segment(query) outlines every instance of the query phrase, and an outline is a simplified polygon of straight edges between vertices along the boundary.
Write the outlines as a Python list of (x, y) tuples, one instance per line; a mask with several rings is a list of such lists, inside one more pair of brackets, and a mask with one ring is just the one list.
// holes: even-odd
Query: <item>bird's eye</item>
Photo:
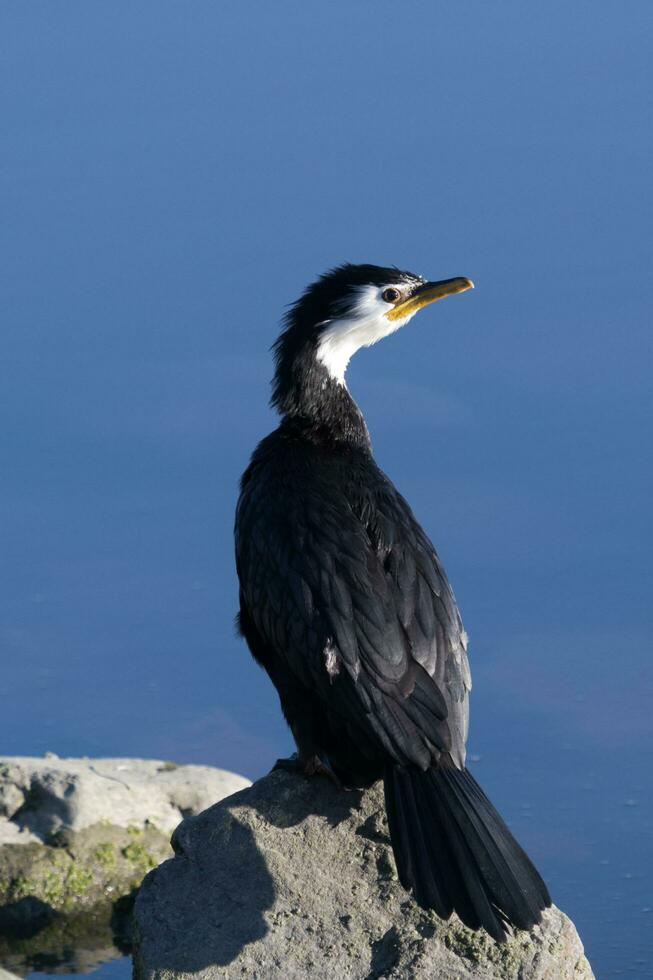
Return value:
[(400, 295), (399, 290), (393, 287), (389, 287), (383, 291), (382, 297), (385, 302), (391, 303), (395, 303), (399, 299)]

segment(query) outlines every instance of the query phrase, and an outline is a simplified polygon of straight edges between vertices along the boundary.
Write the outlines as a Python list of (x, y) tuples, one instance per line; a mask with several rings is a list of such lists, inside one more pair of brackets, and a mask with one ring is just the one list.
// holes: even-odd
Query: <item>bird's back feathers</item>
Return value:
[(245, 477), (236, 521), (236, 547), (242, 599), (256, 627), (285, 666), (322, 699), (326, 710), (365, 725), (397, 763), (429, 766), (444, 750), (460, 765), (464, 764), (469, 678), (464, 633), (455, 600), (436, 552), (399, 493), (366, 452), (342, 453), (305, 444), (279, 429), (260, 446)]

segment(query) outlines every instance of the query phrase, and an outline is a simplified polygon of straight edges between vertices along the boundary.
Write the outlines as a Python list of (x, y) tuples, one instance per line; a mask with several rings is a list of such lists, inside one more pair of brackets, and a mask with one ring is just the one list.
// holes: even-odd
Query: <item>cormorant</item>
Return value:
[(259, 443), (243, 476), (235, 526), (237, 568), (240, 582), (239, 627), (255, 659), (264, 667), (275, 686), (297, 746), (295, 765), (307, 774), (325, 773), (346, 786), (366, 786), (383, 777), (388, 821), (399, 878), (420, 905), (448, 918), (454, 910), (471, 929), (482, 927), (498, 941), (505, 939), (507, 924), (526, 930), (538, 922), (551, 899), (541, 877), (465, 766), (470, 681), (466, 636), (451, 587), (436, 551), (404, 499), (374, 461), (366, 422), (344, 383), (345, 370), (352, 354), (403, 327), (422, 306), (474, 286), (466, 277), (433, 282), (397, 268), (344, 264), (318, 278), (290, 309), (274, 349), (276, 361), (272, 402), (282, 416), (279, 427)]

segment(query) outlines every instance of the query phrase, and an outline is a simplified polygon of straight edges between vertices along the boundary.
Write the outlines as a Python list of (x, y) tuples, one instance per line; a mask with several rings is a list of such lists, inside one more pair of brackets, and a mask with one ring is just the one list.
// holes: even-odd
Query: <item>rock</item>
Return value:
[(15, 974), (11, 973), (0, 966), (0, 980), (20, 980)]
[(125, 943), (131, 907), (123, 907), (126, 898), (136, 890), (146, 872), (171, 855), (169, 834), (183, 818), (250, 784), (242, 776), (205, 766), (182, 766), (154, 760), (118, 759), (61, 759), (50, 755), (43, 759), (0, 757), (0, 856), (0, 962), (20, 972), (38, 968), (44, 951), (56, 963), (60, 952), (71, 969), (86, 969), (110, 955), (117, 955), (116, 943)]
[(450, 980), (513, 980), (517, 976), (534, 980), (591, 980), (592, 972), (572, 922), (556, 907), (546, 912), (542, 925), (530, 933), (517, 932), (507, 943), (498, 945), (483, 932), (472, 933), (454, 916), (448, 923), (419, 908), (397, 883), (380, 783), (367, 791), (339, 791), (325, 779), (308, 779), (280, 770), (195, 817), (184, 820), (172, 838), (176, 856), (146, 876), (135, 902), (134, 980), (207, 980), (217, 978), (356, 980), (446, 977)]
[(25, 844), (38, 838), (42, 842), (63, 829), (78, 832), (104, 820), (121, 827), (151, 825), (168, 834), (185, 817), (250, 784), (245, 778), (226, 771), (205, 766), (182, 765), (154, 760), (122, 759), (60, 759), (49, 754), (46, 758), (0, 757), (0, 842), (17, 843), (17, 831)]

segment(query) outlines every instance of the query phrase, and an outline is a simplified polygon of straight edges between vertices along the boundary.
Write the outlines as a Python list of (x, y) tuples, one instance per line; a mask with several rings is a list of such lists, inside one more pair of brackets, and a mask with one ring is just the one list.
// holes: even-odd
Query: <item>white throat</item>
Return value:
[(330, 376), (340, 384), (345, 385), (345, 373), (351, 357), (361, 348), (370, 346), (404, 326), (412, 317), (412, 313), (401, 319), (393, 320), (388, 319), (385, 314), (392, 309), (392, 304), (385, 302), (382, 298), (383, 289), (370, 285), (361, 288), (358, 301), (352, 311), (346, 317), (324, 321), (317, 348), (317, 360), (324, 365)]

